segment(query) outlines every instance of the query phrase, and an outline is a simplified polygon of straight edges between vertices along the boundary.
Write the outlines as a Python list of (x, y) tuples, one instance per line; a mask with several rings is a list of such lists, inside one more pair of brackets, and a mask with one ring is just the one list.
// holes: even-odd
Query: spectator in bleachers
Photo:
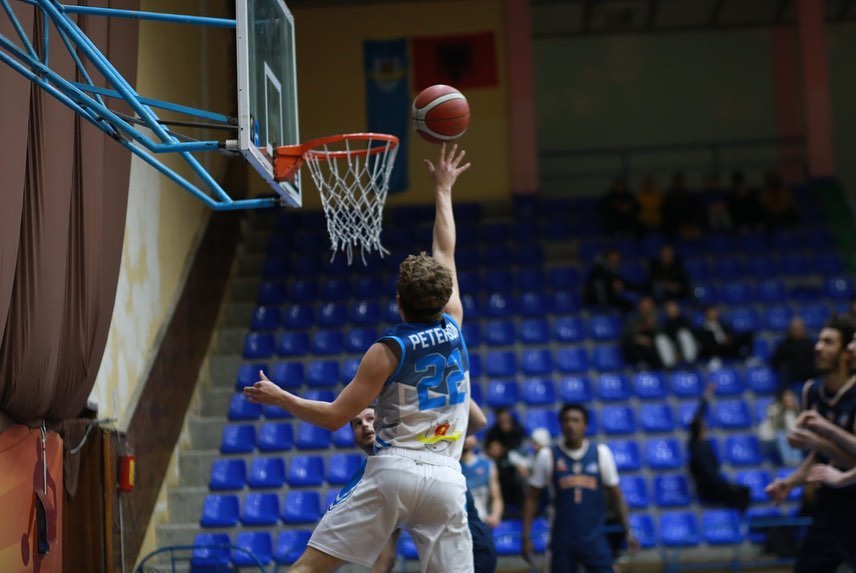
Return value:
[(699, 344), (694, 332), (690, 319), (683, 314), (680, 305), (677, 301), (671, 300), (666, 302), (665, 307), (665, 318), (663, 322), (663, 331), (671, 341), (674, 347), (679, 354), (679, 359), (687, 364), (694, 364), (698, 358), (699, 350)]
[(495, 423), (488, 431), (486, 437), (486, 442), (498, 441), (502, 444), (506, 451), (516, 450), (522, 446), (525, 438), (525, 430), (515, 416), (512, 411), (506, 408), (497, 408), (495, 411)]
[(509, 457), (509, 452), (500, 440), (488, 440), (485, 447), (485, 453), (496, 465), (504, 508), (503, 519), (519, 518), (524, 496), (524, 481), (516, 466), (512, 462)]
[(707, 174), (703, 180), (702, 193), (707, 201), (707, 225), (710, 230), (717, 231), (726, 231), (731, 229), (732, 225), (727, 198), (722, 192), (718, 178), (715, 174)]
[(637, 216), (639, 209), (638, 200), (628, 188), (625, 179), (617, 176), (613, 181), (611, 186), (603, 198), (601, 206), (603, 226), (605, 231), (610, 234), (630, 234), (636, 232)]
[(673, 247), (667, 244), (660, 247), (658, 256), (650, 261), (648, 280), (655, 299), (661, 303), (667, 300), (680, 300), (688, 298), (690, 294), (690, 279), (681, 259), (676, 254)]
[(621, 255), (617, 249), (609, 249), (604, 256), (597, 258), (585, 281), (583, 289), (583, 300), (586, 305), (613, 308), (623, 312), (631, 310), (634, 306), (632, 293), (638, 290), (639, 286), (625, 280), (620, 273)]
[(563, 439), (547, 448), (542, 448), (537, 457), (529, 482), (523, 518), (522, 549), (523, 558), (529, 561), (532, 552), (531, 529), (538, 502), (543, 490), (549, 487), (553, 493), (554, 515), (550, 540), (550, 545), (553, 573), (577, 571), (580, 564), (590, 573), (611, 573), (613, 558), (604, 530), (606, 515), (606, 496), (610, 497), (624, 531), (624, 538), (632, 551), (639, 546), (629, 527), (627, 504), (619, 487), (619, 478), (613, 454), (606, 445), (590, 442), (585, 437), (588, 420), (588, 411), (582, 405), (570, 404), (564, 406), (559, 413)]
[(687, 189), (684, 173), (676, 172), (673, 177), (672, 185), (665, 194), (663, 202), (663, 229), (670, 237), (695, 238), (702, 234), (703, 227), (704, 209), (697, 196)]
[(753, 230), (760, 224), (760, 207), (758, 201), (757, 193), (746, 184), (745, 175), (740, 171), (733, 171), (731, 179), (731, 186), (728, 192), (727, 197), (728, 207), (730, 218), (733, 228), (740, 230)]
[(646, 176), (642, 182), (637, 197), (639, 205), (638, 222), (639, 230), (643, 232), (659, 232), (662, 227), (662, 211), (663, 195), (657, 187), (653, 176)]
[(796, 199), (794, 193), (785, 183), (780, 173), (774, 169), (767, 172), (765, 187), (761, 195), (761, 201), (762, 215), (765, 225), (768, 230), (793, 227), (799, 220)]
[(787, 334), (783, 340), (777, 345), (771, 358), (771, 365), (778, 377), (780, 384), (783, 388), (788, 388), (792, 385), (802, 383), (815, 377), (815, 365), (814, 342), (808, 338), (803, 320), (795, 316), (790, 322)]
[(730, 483), (722, 476), (719, 460), (711, 444), (708, 440), (706, 417), (709, 401), (715, 389), (715, 385), (711, 384), (707, 387), (690, 424), (690, 437), (688, 442), (689, 462), (689, 470), (694, 482), (699, 499), (703, 502), (737, 509), (743, 514), (750, 504), (751, 496), (751, 491), (748, 487)]
[(775, 400), (766, 408), (765, 417), (759, 427), (759, 437), (769, 457), (777, 463), (791, 466), (799, 464), (802, 459), (802, 453), (788, 444), (787, 437), (788, 433), (794, 429), (799, 411), (799, 406), (797, 396), (791, 389), (782, 388), (777, 392)]
[(467, 480), (467, 486), (473, 497), (476, 510), (480, 518), (491, 528), (495, 528), (501, 521), (504, 509), (497, 468), (493, 460), (476, 452), (478, 443), (476, 436), (470, 436), (465, 439), (463, 454), (461, 458), (462, 471)]
[(719, 310), (716, 306), (710, 305), (705, 308), (704, 321), (698, 335), (701, 348), (700, 357), (711, 361), (711, 367), (714, 368), (718, 366), (722, 359), (745, 359), (751, 356), (753, 348), (753, 334), (750, 332), (738, 333), (732, 327), (720, 318)]
[(656, 309), (652, 298), (647, 296), (641, 298), (638, 304), (637, 312), (628, 316), (625, 320), (622, 332), (622, 351), (627, 362), (641, 369), (653, 369), (672, 368), (677, 364), (677, 358), (675, 348), (669, 339), (661, 330)]

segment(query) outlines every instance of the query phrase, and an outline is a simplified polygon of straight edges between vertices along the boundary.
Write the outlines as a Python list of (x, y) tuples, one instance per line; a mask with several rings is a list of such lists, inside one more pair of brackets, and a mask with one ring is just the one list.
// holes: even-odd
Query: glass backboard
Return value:
[(296, 72), (296, 55), (293, 17), (283, 0), (236, 0), (239, 128), (239, 144), (241, 152), (252, 166), (289, 205), (301, 206), (300, 177), (299, 173), (292, 181), (279, 183), (273, 178), (273, 150), (278, 146), (299, 144)]

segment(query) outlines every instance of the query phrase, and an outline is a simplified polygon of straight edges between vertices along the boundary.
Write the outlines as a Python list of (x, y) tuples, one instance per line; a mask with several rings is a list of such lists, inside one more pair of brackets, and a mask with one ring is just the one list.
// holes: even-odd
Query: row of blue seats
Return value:
[[(261, 452), (276, 452), (287, 451), (295, 447), (299, 450), (309, 450), (328, 449), (333, 445), (340, 448), (353, 449), (353, 434), (348, 424), (334, 432), (301, 422), (295, 439), (294, 432), (291, 424), (287, 422), (266, 422), (259, 427), (258, 432), (253, 424), (228, 424), (224, 427), (221, 439), (220, 451), (225, 454), (237, 454), (252, 453), (257, 449)], [(251, 420), (245, 417), (244, 421)]]

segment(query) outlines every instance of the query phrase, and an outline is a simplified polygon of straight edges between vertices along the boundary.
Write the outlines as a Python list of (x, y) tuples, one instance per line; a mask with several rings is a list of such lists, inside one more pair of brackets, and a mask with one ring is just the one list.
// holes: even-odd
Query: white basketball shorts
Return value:
[[(394, 531), (400, 528), (409, 531), (418, 550), (422, 573), (473, 573), (472, 540), (468, 525), (465, 503), (466, 480), (457, 466), (429, 464), (415, 456), (404, 457), (388, 451), (369, 458), (363, 475), (343, 489), (337, 501), (321, 519), (308, 544), (319, 551), (348, 562), (371, 568)], [(401, 448), (389, 448), (400, 453)]]

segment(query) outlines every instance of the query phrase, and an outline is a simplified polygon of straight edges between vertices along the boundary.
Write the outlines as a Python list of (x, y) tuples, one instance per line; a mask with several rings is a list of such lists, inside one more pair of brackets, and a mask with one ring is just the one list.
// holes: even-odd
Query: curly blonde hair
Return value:
[(399, 275), (397, 283), (397, 290), (406, 319), (411, 322), (434, 322), (440, 319), (443, 310), (452, 294), (453, 284), (451, 271), (427, 253), (423, 252), (418, 255), (410, 255), (399, 265)]

